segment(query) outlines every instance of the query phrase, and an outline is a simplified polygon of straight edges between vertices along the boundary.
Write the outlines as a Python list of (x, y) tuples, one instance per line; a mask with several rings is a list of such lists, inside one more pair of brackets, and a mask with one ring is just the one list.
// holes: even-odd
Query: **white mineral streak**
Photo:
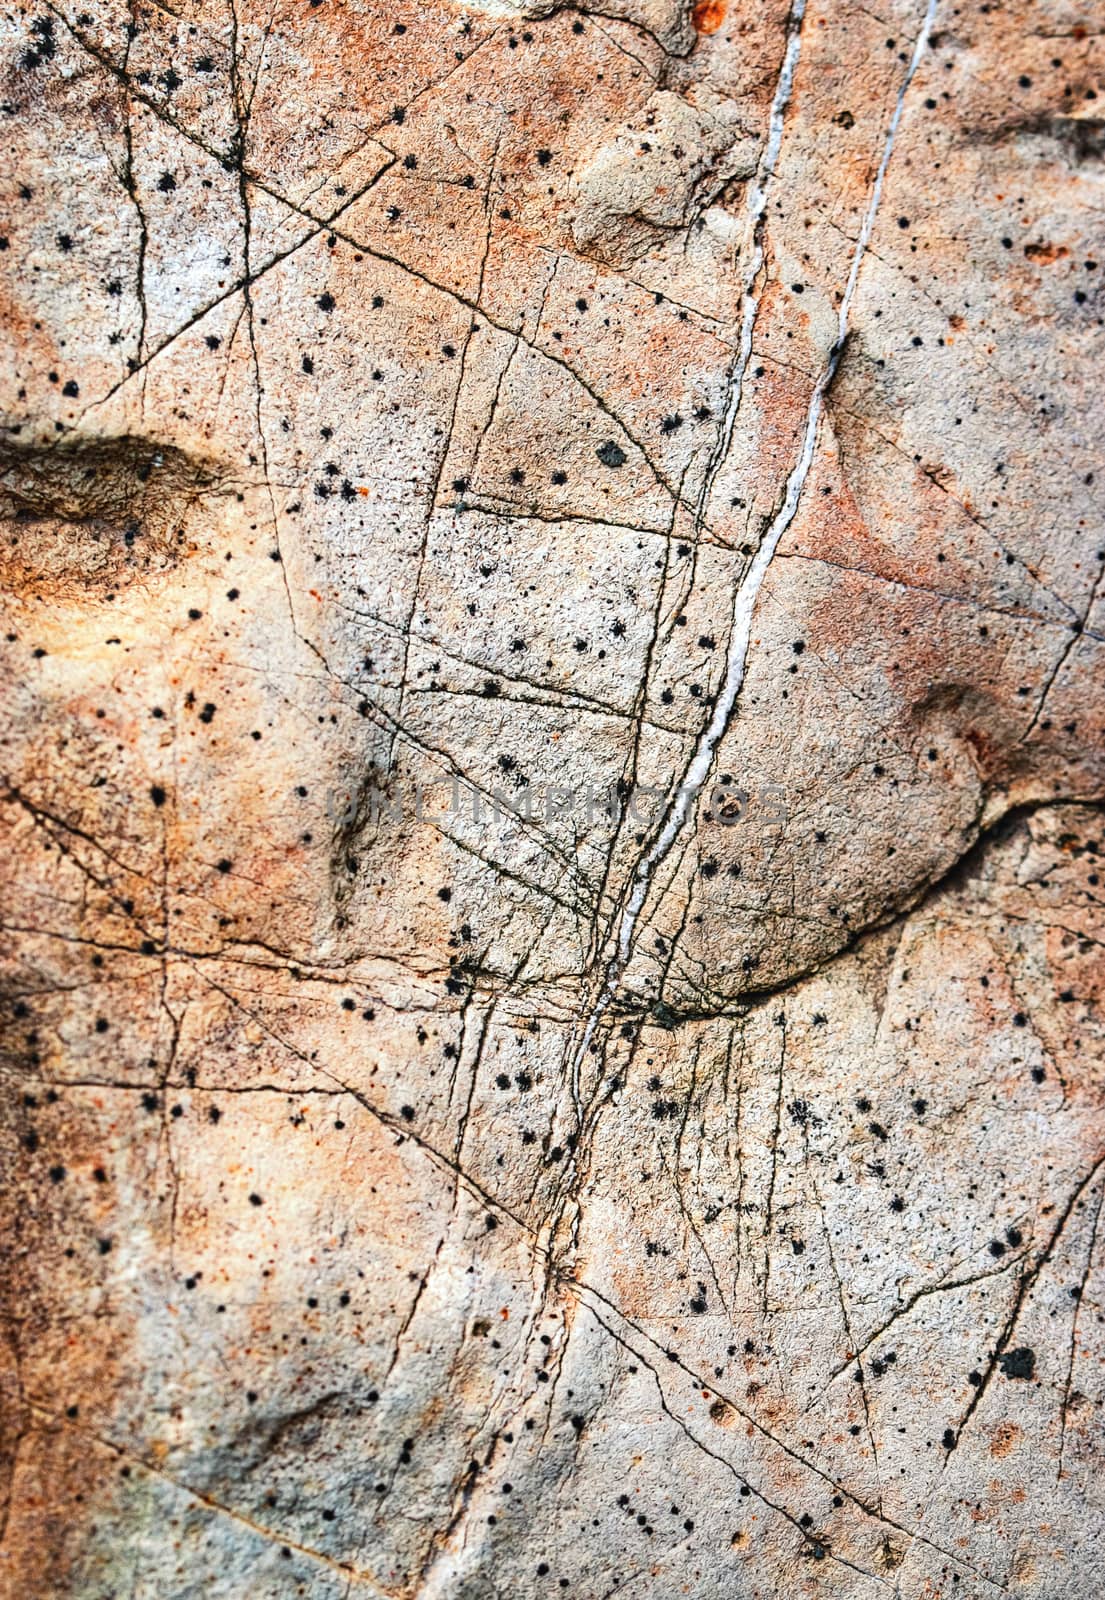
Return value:
[[(837, 338), (829, 352), (810, 397), (798, 458), (787, 480), (783, 500), (734, 595), (726, 676), (710, 717), (655, 840), (635, 870), (633, 886), (620, 916), (617, 950), (606, 967), (602, 988), (587, 1018), (572, 1063), (572, 1087), (577, 1113), (581, 1114), (579, 1087), (581, 1065), (631, 958), (635, 931), (656, 871), (677, 840), (708, 777), (716, 748), (729, 726), (744, 680), (756, 602), (779, 543), (795, 517), (814, 454), (823, 398), (835, 374), (848, 331), (852, 301), (880, 203), (884, 181), (909, 88), (924, 53), (935, 16), (936, 0), (929, 0), (895, 104), (839, 308)], [(744, 287), (741, 340), (722, 429), (723, 443), (704, 483), (702, 505), (729, 445), (739, 409), (742, 384), (751, 353), (759, 296), (755, 289), (764, 262), (762, 229), (769, 181), (778, 161), (785, 113), (798, 61), (804, 1), (793, 12), (786, 51), (772, 106), (769, 135), (760, 174), (748, 198), (755, 245)]]

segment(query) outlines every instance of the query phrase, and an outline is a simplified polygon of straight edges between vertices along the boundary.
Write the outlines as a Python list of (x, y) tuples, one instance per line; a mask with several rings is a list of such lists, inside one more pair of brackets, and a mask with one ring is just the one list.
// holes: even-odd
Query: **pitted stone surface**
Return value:
[(0, 37), (9, 146), (0, 216), (8, 355), (0, 382), (0, 581), (3, 587), (4, 1338), (0, 1409), (0, 1573), (12, 1600), (398, 1600), (521, 1596), (1082, 1600), (1105, 1589), (1101, 1528), (1105, 694), (1101, 27), (1086, 4), (828, 6), (621, 0), (602, 7), (219, 0), (182, 6), (49, 3), (11, 12)]

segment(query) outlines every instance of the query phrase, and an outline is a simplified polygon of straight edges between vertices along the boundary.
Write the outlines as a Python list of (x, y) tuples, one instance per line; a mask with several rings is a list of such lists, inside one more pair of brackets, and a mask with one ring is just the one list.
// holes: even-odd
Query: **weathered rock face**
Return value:
[(5, 1591), (16, 1600), (575, 1596), (1080, 1599), (1105, 1590), (1102, 1506), (1105, 895), (1105, 533), (1101, 513), (1104, 156), (1100, 22), (1089, 4), (851, 8), (621, 0), (603, 7), (302, 4), (47, 4), (5, 20), (3, 265), (11, 348), (2, 401), (5, 1293), (0, 1423)]

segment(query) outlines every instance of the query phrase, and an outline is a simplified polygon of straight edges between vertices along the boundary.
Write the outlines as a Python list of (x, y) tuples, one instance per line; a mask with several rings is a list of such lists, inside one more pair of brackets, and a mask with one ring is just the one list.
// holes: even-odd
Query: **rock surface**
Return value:
[(1105, 143), (1100, 16), (1080, 1), (883, 8), (645, 0), (469, 6), (44, 0), (3, 21), (5, 363), (2, 406), (4, 1283), (0, 1574), (11, 1600), (444, 1600), (523, 1596), (1082, 1600), (1103, 1590), (1105, 899), (1105, 527), (1101, 513)]

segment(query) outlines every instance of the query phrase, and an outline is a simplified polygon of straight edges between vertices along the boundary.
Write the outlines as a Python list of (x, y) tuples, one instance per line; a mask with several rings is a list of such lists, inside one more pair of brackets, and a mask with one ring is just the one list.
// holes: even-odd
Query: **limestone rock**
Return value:
[(628, 265), (661, 241), (665, 230), (683, 229), (715, 199), (732, 177), (747, 179), (755, 174), (759, 158), (758, 141), (741, 137), (718, 117), (702, 113), (679, 96), (659, 90), (646, 101), (637, 114), (586, 162), (576, 181), (577, 208), (572, 227), (573, 241), (581, 250), (613, 265)]
[(602, 7), (424, 2), (49, 3), (9, 14), (0, 43), (9, 144), (0, 235), (8, 342), (0, 407), (2, 641), (4, 1333), (0, 1410), (0, 1573), (12, 1600), (489, 1600), (493, 1597), (1082, 1600), (1105, 1590), (1102, 1552), (1105, 657), (1101, 25), (1080, 0), (963, 8), (896, 0), (886, 9), (618, 0)]

